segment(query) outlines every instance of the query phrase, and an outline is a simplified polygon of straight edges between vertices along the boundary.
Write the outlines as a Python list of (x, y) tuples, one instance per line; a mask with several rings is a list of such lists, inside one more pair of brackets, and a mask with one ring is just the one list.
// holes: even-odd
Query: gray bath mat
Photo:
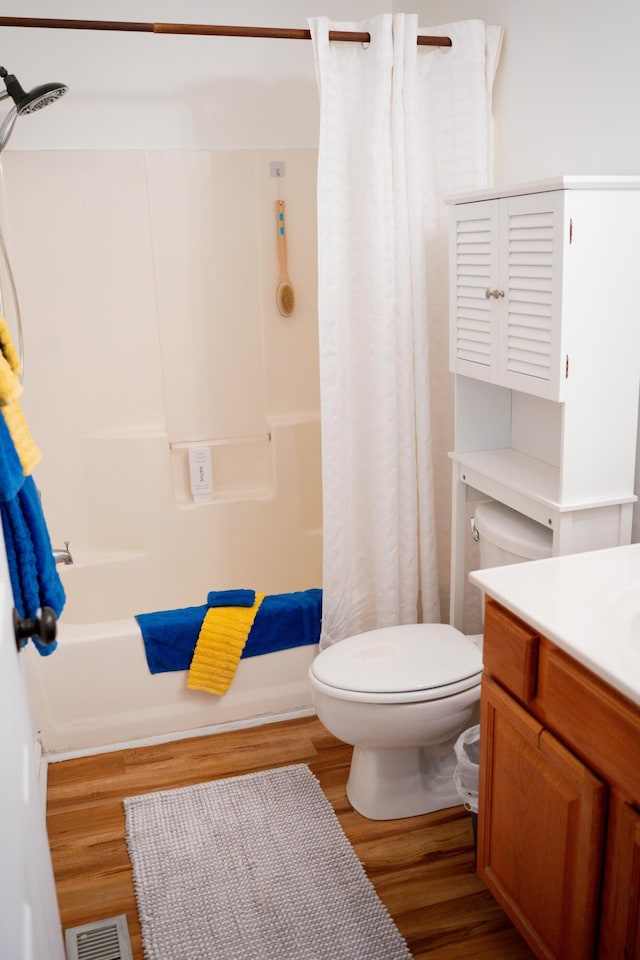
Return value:
[(305, 765), (300, 764), (173, 790), (125, 798), (128, 849), (132, 865), (146, 960), (332, 960), (410, 960), (411, 956), (405, 942), (361, 866), (316, 778)]

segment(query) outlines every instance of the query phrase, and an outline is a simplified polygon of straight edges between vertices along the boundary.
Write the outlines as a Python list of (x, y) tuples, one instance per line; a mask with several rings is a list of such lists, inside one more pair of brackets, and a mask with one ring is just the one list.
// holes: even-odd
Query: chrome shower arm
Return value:
[(18, 115), (17, 107), (13, 106), (5, 118), (0, 128), (0, 151), (4, 148), (9, 138)]

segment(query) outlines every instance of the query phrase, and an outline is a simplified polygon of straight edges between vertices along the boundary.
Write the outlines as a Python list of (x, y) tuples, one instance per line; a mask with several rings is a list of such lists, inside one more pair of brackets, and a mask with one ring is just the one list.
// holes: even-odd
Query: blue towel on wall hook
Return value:
[[(65, 593), (56, 566), (39, 495), (32, 476), (24, 477), (21, 464), (4, 417), (0, 415), (0, 513), (14, 602), (19, 615), (24, 618), (35, 618), (42, 607), (47, 606), (52, 608), (57, 616), (61, 614), (65, 601)], [(33, 640), (40, 653), (47, 656), (55, 649), (56, 643), (45, 646), (34, 635)]]

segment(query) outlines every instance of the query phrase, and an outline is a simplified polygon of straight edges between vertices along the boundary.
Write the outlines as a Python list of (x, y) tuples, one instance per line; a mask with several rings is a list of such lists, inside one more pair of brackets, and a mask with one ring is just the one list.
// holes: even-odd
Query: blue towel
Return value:
[(255, 602), (255, 591), (246, 589), (236, 589), (234, 590), (214, 591), (208, 592), (207, 603), (209, 607), (252, 607)]
[(290, 648), (319, 642), (321, 621), (322, 601), (322, 591), (316, 588), (303, 591), (265, 596), (258, 610), (241, 657), (248, 657)]
[(25, 478), (20, 460), (4, 417), (0, 415), (0, 502), (5, 503), (15, 498), (23, 485)]
[[(56, 566), (38, 491), (31, 475), (25, 478), (15, 447), (4, 418), (0, 414), (0, 513), (15, 607), (21, 617), (35, 618), (42, 607), (49, 605), (59, 617), (65, 602), (65, 594)], [(33, 640), (40, 653), (46, 655), (52, 653), (58, 643), (44, 646), (35, 635)]]
[(166, 611), (162, 611), (136, 615), (136, 620), (141, 630), (145, 647), (145, 652), (149, 669), (152, 674), (179, 670), (188, 670), (191, 662), (202, 623), (208, 609), (208, 605), (203, 605)]
[[(305, 591), (265, 596), (259, 608), (242, 654), (243, 658), (319, 642), (322, 604), (322, 590), (313, 588)], [(157, 673), (189, 669), (201, 627), (209, 605), (204, 605), (173, 610), (135, 615), (142, 633), (148, 666), (152, 674)]]

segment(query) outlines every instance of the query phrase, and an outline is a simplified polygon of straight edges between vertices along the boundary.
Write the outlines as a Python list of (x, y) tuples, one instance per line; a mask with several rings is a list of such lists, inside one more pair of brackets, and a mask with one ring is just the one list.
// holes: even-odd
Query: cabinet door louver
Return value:
[(492, 222), (489, 216), (458, 220), (456, 224), (455, 252), (456, 262), (455, 298), (456, 302), (455, 359), (489, 366), (492, 359), (492, 320), (489, 303), (484, 292), (490, 287), (492, 246)]
[(508, 372), (549, 380), (551, 375), (552, 310), (554, 239), (554, 210), (550, 209), (528, 213), (509, 212), (507, 248), (508, 266), (506, 366)]

